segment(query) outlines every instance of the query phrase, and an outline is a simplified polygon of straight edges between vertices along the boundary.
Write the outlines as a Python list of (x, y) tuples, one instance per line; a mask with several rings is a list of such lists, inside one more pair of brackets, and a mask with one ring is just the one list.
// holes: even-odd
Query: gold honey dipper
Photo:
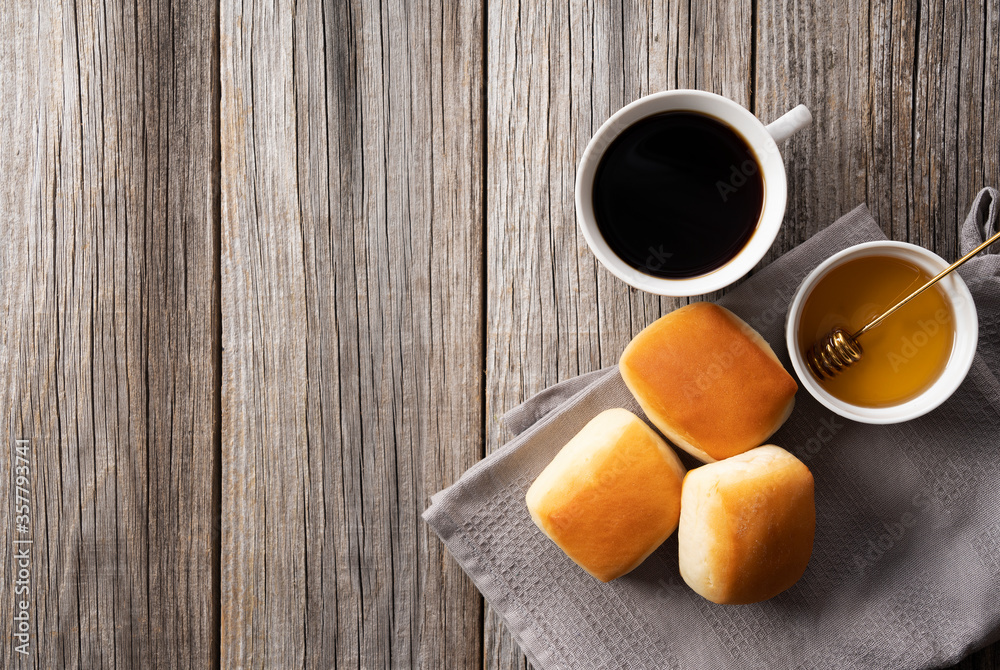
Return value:
[(882, 313), (874, 318), (854, 334), (849, 333), (841, 328), (837, 328), (811, 347), (806, 353), (805, 359), (813, 374), (820, 380), (832, 378), (848, 367), (861, 360), (863, 353), (863, 348), (858, 340), (862, 335), (878, 326), (888, 317), (994, 242), (1000, 239), (999, 231), (976, 248), (946, 268), (923, 285)]

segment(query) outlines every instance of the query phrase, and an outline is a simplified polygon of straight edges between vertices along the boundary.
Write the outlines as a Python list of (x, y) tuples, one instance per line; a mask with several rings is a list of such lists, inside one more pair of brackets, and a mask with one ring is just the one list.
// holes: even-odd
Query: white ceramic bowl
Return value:
[[(617, 277), (634, 287), (652, 293), (670, 296), (691, 296), (704, 294), (727, 286), (745, 275), (764, 257), (774, 240), (781, 225), (786, 206), (787, 190), (785, 169), (777, 144), (810, 123), (812, 118), (807, 108), (799, 105), (778, 119), (766, 126), (745, 108), (725, 97), (699, 90), (671, 90), (645, 96), (620, 109), (603, 124), (591, 139), (580, 161), (575, 188), (575, 201), (578, 223), (590, 248), (601, 263)], [(744, 138), (757, 158), (764, 181), (764, 200), (763, 209), (756, 229), (742, 250), (724, 265), (708, 273), (694, 277), (678, 279), (659, 277), (647, 274), (625, 262), (615, 254), (600, 233), (593, 211), (593, 184), (596, 171), (605, 150), (624, 130), (639, 120), (658, 113), (680, 110), (698, 112), (717, 119), (734, 129)]]
[(802, 386), (823, 405), (839, 415), (858, 422), (873, 424), (890, 424), (904, 422), (921, 416), (936, 408), (951, 396), (967, 375), (975, 355), (978, 339), (978, 316), (971, 293), (956, 270), (938, 283), (950, 304), (954, 314), (955, 335), (951, 356), (941, 376), (920, 395), (900, 404), (886, 407), (867, 407), (848, 403), (834, 396), (821, 387), (809, 370), (798, 342), (798, 334), (803, 306), (814, 287), (833, 269), (851, 260), (871, 256), (891, 256), (911, 262), (934, 276), (949, 265), (944, 259), (923, 247), (895, 241), (877, 241), (857, 245), (839, 252), (815, 268), (800, 285), (791, 303), (786, 320), (786, 342), (793, 367)]

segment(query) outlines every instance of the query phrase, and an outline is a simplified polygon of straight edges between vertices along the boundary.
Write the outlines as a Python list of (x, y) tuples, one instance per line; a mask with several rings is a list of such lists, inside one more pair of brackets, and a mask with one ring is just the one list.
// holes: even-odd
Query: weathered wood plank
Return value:
[(996, 129), (996, 8), (986, 3), (921, 3), (848, 0), (834, 8), (777, 0), (760, 0), (758, 33), (757, 102), (761, 117), (772, 118), (800, 100), (810, 105), (816, 122), (785, 150), (789, 179), (789, 204), (786, 226), (771, 256), (778, 255), (832, 222), (839, 215), (864, 200), (889, 236), (926, 246), (951, 259), (957, 252), (957, 228), (980, 187), (998, 183), (997, 151), (1000, 141)]
[[(0, 296), (6, 318), (0, 349), (0, 384), (5, 460), (15, 438), (30, 439), (31, 478), (30, 656), (25, 660), (12, 650), (13, 540), (21, 536), (8, 514), (0, 515), (0, 579), (3, 583), (0, 629), (6, 642), (0, 656), (2, 667), (210, 667), (217, 645), (217, 615), (214, 608), (213, 491), (217, 418), (216, 224), (217, 220), (215, 5), (196, 2), (128, 6), (91, 0), (73, 2), (3, 2), (0, 47), (4, 76), (0, 81), (0, 179), (3, 207)], [(10, 471), (0, 484), (4, 505), (13, 505)]]
[[(910, 131), (910, 94), (901, 102), (892, 95), (900, 92), (893, 82), (911, 82), (912, 52), (904, 45), (913, 43), (913, 15), (888, 17), (888, 8), (873, 8), (870, 16), (867, 2), (850, 0), (831, 7), (774, 0), (761, 0), (758, 7), (756, 86), (755, 100), (759, 116), (767, 122), (801, 101), (811, 109), (814, 123), (782, 148), (788, 180), (788, 200), (785, 223), (769, 255), (768, 261), (797, 245), (866, 199), (877, 219), (890, 221), (892, 202), (883, 200), (887, 188), (905, 190), (905, 172), (910, 156), (885, 135), (893, 123)], [(880, 43), (869, 29), (869, 22), (895, 21), (895, 31)], [(869, 180), (880, 181), (881, 194), (868, 187)], [(902, 193), (898, 202), (906, 202)]]
[[(619, 107), (647, 93), (668, 88), (702, 88), (730, 96), (745, 105), (750, 105), (751, 2), (709, 4), (673, 2), (632, 3), (489, 2), (487, 120), (487, 448), (494, 451), (510, 437), (496, 419), (506, 410), (553, 383), (613, 363), (630, 338), (652, 320), (682, 303), (629, 290), (596, 263), (576, 225), (573, 198), (576, 165), (592, 133)], [(494, 613), (488, 610), (485, 626), (485, 666), (491, 668), (523, 667), (526, 661)]]
[(988, 32), (1000, 29), (995, 16), (990, 26), (987, 6), (996, 2), (972, 0), (960, 4), (938, 0), (921, 3), (914, 94), (914, 132), (912, 142), (913, 197), (909, 203), (909, 241), (928, 247), (950, 260), (958, 259), (958, 231), (975, 196), (986, 185), (998, 186), (1000, 173), (987, 174), (984, 153), (996, 156), (1000, 148), (1000, 138), (996, 133), (1000, 116), (985, 117), (984, 112), (985, 88), (995, 88), (997, 80), (985, 80), (984, 49)]
[(222, 667), (474, 667), (480, 660), (481, 598), (419, 517), (431, 494), (451, 483), (482, 455), (482, 19), (478, 3), (399, 2), (224, 3), (222, 10), (222, 104), (223, 466)]

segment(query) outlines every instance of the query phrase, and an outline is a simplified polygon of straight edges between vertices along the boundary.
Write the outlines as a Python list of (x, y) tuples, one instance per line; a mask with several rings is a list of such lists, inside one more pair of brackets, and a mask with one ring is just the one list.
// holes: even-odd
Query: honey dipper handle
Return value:
[(993, 243), (1000, 239), (1000, 232), (998, 232), (964, 256), (946, 268), (919, 288), (878, 316), (851, 336), (855, 339), (880, 324), (882, 321), (943, 278)]

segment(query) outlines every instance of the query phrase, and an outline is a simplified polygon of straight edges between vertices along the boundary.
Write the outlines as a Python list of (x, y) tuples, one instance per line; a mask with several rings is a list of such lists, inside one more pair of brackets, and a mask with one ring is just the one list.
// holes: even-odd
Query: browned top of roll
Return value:
[(695, 591), (713, 602), (724, 604), (747, 604), (769, 599), (791, 587), (804, 573), (812, 552), (815, 526), (814, 481), (807, 467), (790, 453), (774, 445), (766, 445), (732, 458), (691, 470), (684, 480), (679, 538), (679, 555), (681, 575)]
[(627, 573), (639, 564), (676, 529), (680, 513), (680, 489), (685, 469), (669, 445), (640, 419), (625, 409), (612, 409), (601, 413), (568, 443), (542, 472), (526, 493), (526, 503), (533, 520), (568, 556), (596, 578), (605, 582)]
[(759, 334), (732, 313), (712, 303), (702, 302), (683, 307), (655, 321), (635, 337), (625, 350), (620, 360), (620, 373), (648, 416), (667, 436), (702, 460), (720, 460), (758, 446), (780, 426), (790, 413), (797, 385)]

